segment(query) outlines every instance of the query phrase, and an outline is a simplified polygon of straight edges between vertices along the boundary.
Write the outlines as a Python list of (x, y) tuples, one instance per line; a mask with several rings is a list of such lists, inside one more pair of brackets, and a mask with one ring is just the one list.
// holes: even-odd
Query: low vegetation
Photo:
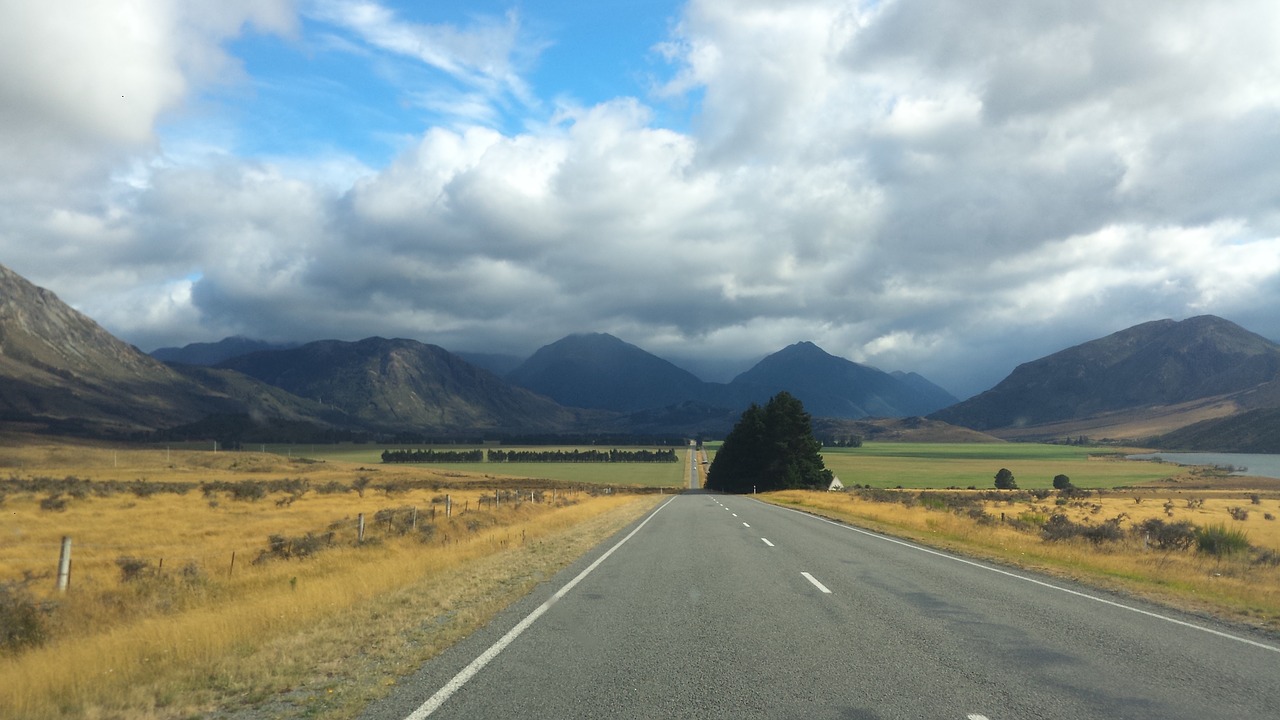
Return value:
[[(12, 473), (0, 483), (7, 536), (0, 553), (0, 713), (7, 717), (185, 717), (231, 707), (271, 717), (348, 717), (394, 681), (658, 501), (660, 495), (603, 486), (464, 475), (411, 467), (380, 468), (249, 453), (119, 450), (95, 447), (34, 446), (0, 447), (0, 463)], [(63, 536), (71, 537), (72, 572), (66, 593), (54, 588)]]

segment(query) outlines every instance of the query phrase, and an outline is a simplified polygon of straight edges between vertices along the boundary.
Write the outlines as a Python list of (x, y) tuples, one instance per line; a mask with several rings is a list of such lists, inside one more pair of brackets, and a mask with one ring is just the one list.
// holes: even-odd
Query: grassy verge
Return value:
[[(948, 510), (941, 494), (897, 491), (843, 493), (792, 491), (763, 494), (759, 498), (960, 553), (1038, 570), (1143, 596), (1164, 603), (1201, 612), (1209, 612), (1276, 632), (1280, 627), (1280, 534), (1275, 523), (1253, 513), (1244, 521), (1232, 521), (1226, 508), (1240, 506), (1242, 499), (1226, 497), (1190, 498), (1180, 494), (1172, 515), (1152, 492), (1109, 491), (1104, 498), (1089, 498), (1076, 505), (1059, 506), (1054, 499), (987, 500)], [(1142, 532), (1134, 530), (1150, 517), (1192, 521), (1210, 526), (1220, 523), (1246, 535), (1255, 550), (1228, 556), (1212, 556), (1190, 549), (1158, 550)], [(1060, 514), (1078, 524), (1094, 527), (1113, 521), (1120, 530), (1113, 539), (1098, 543), (1082, 538), (1046, 541), (1044, 528), (1052, 514)], [(1277, 505), (1276, 497), (1261, 500), (1267, 506)]]

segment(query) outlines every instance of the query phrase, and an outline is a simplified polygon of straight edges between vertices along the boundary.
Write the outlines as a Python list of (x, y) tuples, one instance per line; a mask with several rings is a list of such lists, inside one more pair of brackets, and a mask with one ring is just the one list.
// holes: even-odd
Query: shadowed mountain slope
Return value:
[(593, 333), (571, 335), (541, 348), (506, 377), (511, 382), (551, 398), (566, 406), (629, 412), (662, 407), (707, 397), (709, 384), (671, 363), (608, 334)]
[(487, 429), (517, 431), (551, 431), (570, 428), (578, 418), (574, 413), (541, 396), (517, 387), (439, 347), (405, 339), (386, 339), (374, 337), (356, 342), (318, 341), (292, 349), (254, 353), (224, 361), (219, 367), (238, 371), (294, 394), (340, 409), (376, 426), (389, 429), (406, 428), (438, 431)]
[(6, 420), (31, 422), (61, 432), (104, 434), (138, 433), (195, 421), (212, 414), (249, 412), (292, 419), (308, 418), (308, 409), (293, 399), (245, 379), (234, 393), (208, 387), (115, 338), (95, 322), (62, 302), (52, 292), (38, 287), (7, 268), (0, 266), (0, 412)]
[(1173, 405), (1201, 399), (1238, 394), (1243, 398), (1275, 395), (1260, 391), (1280, 377), (1280, 346), (1233, 323), (1213, 316), (1198, 316), (1179, 322), (1171, 320), (1154, 320), (1019, 366), (1004, 380), (986, 392), (933, 414), (932, 418), (980, 430), (1020, 427), (1090, 417), (1120, 411)]
[(731, 386), (750, 389), (756, 401), (785, 390), (802, 401), (806, 410), (813, 416), (857, 419), (867, 417), (900, 417), (924, 415), (955, 402), (955, 398), (918, 375), (906, 381), (876, 369), (828, 354), (812, 342), (795, 343), (767, 357), (732, 381)]

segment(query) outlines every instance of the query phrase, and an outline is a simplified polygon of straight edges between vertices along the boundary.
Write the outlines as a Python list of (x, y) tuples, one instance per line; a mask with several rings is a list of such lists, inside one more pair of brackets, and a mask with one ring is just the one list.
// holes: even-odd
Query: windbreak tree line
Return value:
[(706, 483), (707, 489), (738, 493), (804, 488), (827, 489), (833, 477), (830, 470), (826, 469), (820, 454), (821, 443), (814, 438), (810, 415), (804, 411), (803, 403), (788, 393), (782, 391), (762, 407), (753, 403), (726, 437), (709, 468)]

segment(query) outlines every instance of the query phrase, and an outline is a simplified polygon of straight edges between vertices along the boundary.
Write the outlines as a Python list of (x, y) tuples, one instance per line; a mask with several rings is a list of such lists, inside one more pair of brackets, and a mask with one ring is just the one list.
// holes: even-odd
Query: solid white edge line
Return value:
[(422, 720), (432, 714), (437, 709), (526, 630), (556, 602), (560, 599), (641, 530), (651, 519), (677, 496), (673, 496), (652, 512), (633, 530), (533, 611), (456, 675), (416, 710), (407, 716), (404, 720)]
[(1146, 610), (1056, 585), (1012, 572), (949, 554), (909, 542), (856, 527), (806, 512), (761, 501), (757, 501), (768, 506), (795, 513), (848, 530), (896, 544), (922, 552), (1065, 593), (1160, 620), (1273, 652), (1280, 653), (1280, 647), (1274, 646)]
[(811, 583), (824, 594), (830, 594), (833, 592), (809, 573), (801, 571), (801, 574)]

